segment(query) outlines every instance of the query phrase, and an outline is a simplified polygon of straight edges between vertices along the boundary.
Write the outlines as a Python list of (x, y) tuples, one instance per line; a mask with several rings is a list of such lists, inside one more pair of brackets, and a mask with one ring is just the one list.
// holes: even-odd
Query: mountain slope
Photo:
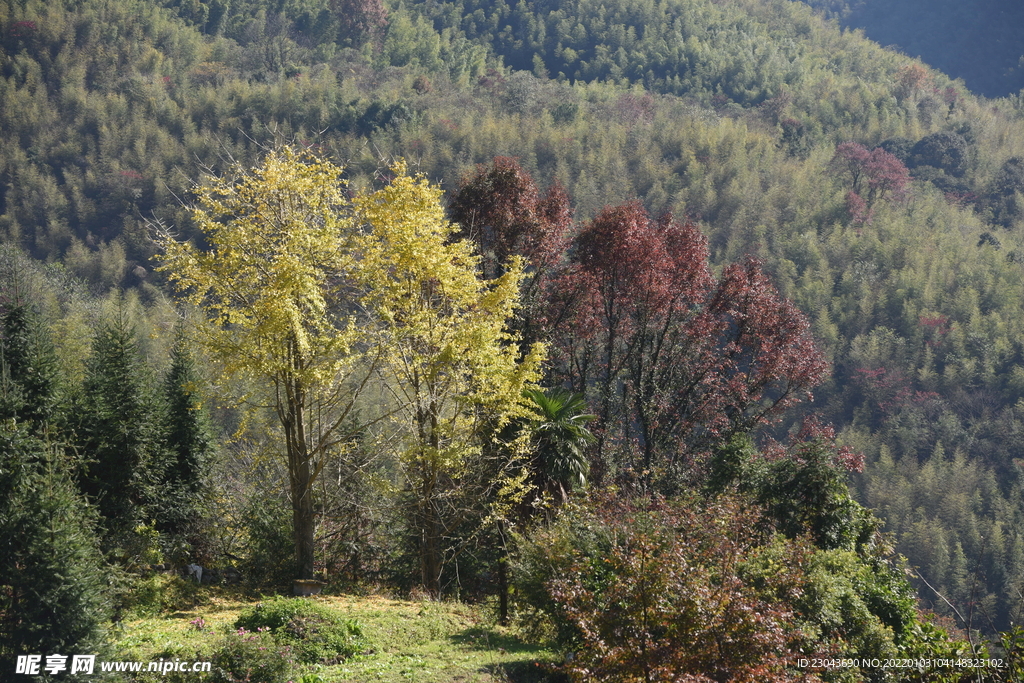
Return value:
[(919, 0), (804, 0), (809, 5), (838, 18), (845, 27), (862, 28), (868, 37), (883, 45), (892, 46), (909, 55), (917, 57), (955, 78), (962, 78), (971, 91), (990, 97), (1016, 95), (1024, 86), (1024, 44), (1019, 29), (1024, 23), (1024, 6), (1013, 0), (930, 0), (926, 2)]
[[(251, 160), (274, 141), (298, 140), (345, 162), (353, 184), (368, 183), (386, 156), (402, 155), (450, 190), (466, 172), (497, 155), (517, 156), (542, 185), (559, 181), (573, 198), (581, 221), (608, 205), (640, 198), (653, 213), (668, 211), (700, 221), (718, 267), (751, 253), (764, 259), (781, 290), (806, 312), (835, 367), (831, 381), (817, 392), (817, 405), (873, 463), (858, 485), (864, 498), (884, 505), (881, 481), (900, 470), (908, 503), (888, 514), (913, 562), (948, 579), (952, 599), (970, 600), (971, 584), (949, 558), (984, 555), (985, 589), (993, 602), (1009, 604), (1023, 577), (1015, 553), (1023, 533), (1019, 467), (1024, 419), (1024, 124), (1017, 101), (981, 102), (947, 77), (816, 17), (807, 6), (782, 0), (577, 0), (567, 3), (413, 2), (391, 8), (388, 21), (343, 28), (342, 11), (380, 17), (372, 3), (285, 2), (276, 7), (182, 3), (162, 7), (140, 0), (90, 0), (50, 3), (1, 0), (0, 5), (0, 235), (104, 288), (153, 282), (146, 221), (157, 219), (191, 232), (180, 202), (206, 169), (223, 170), (228, 159)], [(955, 514), (942, 507), (949, 496), (920, 482), (959, 456), (975, 482)], [(880, 189), (884, 179), (863, 160), (884, 159), (881, 148), (910, 173), (899, 192)], [(937, 528), (945, 559), (926, 554), (923, 530)], [(996, 527), (1005, 537), (1001, 550), (984, 550)]]

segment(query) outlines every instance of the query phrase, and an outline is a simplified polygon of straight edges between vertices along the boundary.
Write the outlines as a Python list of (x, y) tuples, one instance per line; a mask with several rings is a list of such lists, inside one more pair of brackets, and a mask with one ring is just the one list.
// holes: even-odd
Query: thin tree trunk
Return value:
[(440, 545), (440, 521), (434, 508), (435, 484), (436, 475), (428, 463), (423, 463), (424, 469), (419, 504), (421, 579), (423, 589), (433, 597), (440, 597), (440, 579), (442, 563)]
[[(293, 376), (285, 378), (285, 402), (282, 421), (285, 432), (293, 516), (293, 533), (296, 567), (299, 579), (314, 579), (315, 535), (315, 515), (312, 485), (313, 474), (308, 451), (305, 418), (306, 391), (301, 380)], [(302, 363), (292, 348), (294, 366), (298, 366)]]
[(436, 404), (432, 399), (426, 409), (419, 408), (417, 413), (418, 433), (421, 446), (419, 467), (420, 471), (419, 499), (417, 503), (417, 512), (420, 537), (421, 586), (433, 597), (440, 597), (440, 580), (443, 563), (441, 549), (441, 520), (435, 505), (437, 493), (439, 470), (435, 460), (439, 450), (439, 428)]
[(498, 580), (499, 602), (499, 623), (506, 626), (508, 622), (509, 608), (508, 553), (505, 541), (504, 524), (500, 521), (498, 525), (499, 537), (501, 545), (499, 551), (500, 555), (498, 561)]
[(297, 472), (292, 478), (293, 530), (295, 545), (295, 555), (299, 579), (314, 579), (315, 517), (310, 481), (310, 467), (307, 459), (298, 464)]

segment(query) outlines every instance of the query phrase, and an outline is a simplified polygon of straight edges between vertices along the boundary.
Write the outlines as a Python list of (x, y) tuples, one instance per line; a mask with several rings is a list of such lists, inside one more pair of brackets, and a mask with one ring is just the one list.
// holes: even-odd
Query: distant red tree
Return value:
[[(910, 182), (909, 170), (897, 157), (880, 147), (870, 151), (860, 144), (852, 142), (844, 142), (837, 146), (835, 153), (831, 162), (831, 167), (849, 180), (851, 193), (859, 199), (864, 194), (863, 181), (866, 181), (867, 199), (866, 205), (870, 207), (875, 201), (889, 197), (897, 201), (904, 199)], [(851, 207), (849, 192), (847, 198), (847, 208)], [(856, 221), (859, 216), (853, 216), (854, 211), (849, 211)]]
[(387, 24), (388, 12), (381, 0), (330, 0), (331, 11), (339, 25), (339, 37), (344, 40), (348, 40), (357, 45), (361, 45), (369, 41), (379, 38)]
[(650, 93), (646, 93), (642, 96), (638, 97), (630, 93), (626, 93), (619, 97), (614, 106), (615, 111), (621, 121), (629, 125), (640, 123), (649, 123), (654, 120), (655, 108), (655, 102)]
[(873, 212), (868, 209), (867, 204), (861, 196), (852, 190), (849, 190), (846, 195), (845, 202), (846, 211), (851, 221), (855, 225), (861, 225), (870, 224), (873, 217)]
[(17, 21), (12, 24), (9, 30), (11, 36), (18, 37), (25, 37), (33, 35), (37, 29), (37, 24), (32, 21)]
[(960, 101), (960, 96), (956, 88), (949, 86), (942, 91), (942, 100), (948, 105), (950, 114), (952, 113), (956, 105)]
[(889, 196), (898, 201), (902, 201), (905, 197), (906, 191), (910, 181), (909, 171), (903, 163), (896, 156), (881, 148), (877, 148), (871, 151), (865, 166), (865, 171), (868, 181), (870, 201), (876, 199), (881, 199)]
[(871, 153), (862, 145), (852, 142), (845, 142), (838, 145), (830, 164), (833, 169), (849, 178), (851, 191), (860, 194), (860, 181), (864, 173), (865, 168)]
[(896, 78), (896, 86), (894, 91), (898, 100), (902, 101), (907, 98), (915, 96), (926, 84), (929, 80), (929, 76), (927, 70), (922, 66), (918, 64), (904, 65), (898, 70)]

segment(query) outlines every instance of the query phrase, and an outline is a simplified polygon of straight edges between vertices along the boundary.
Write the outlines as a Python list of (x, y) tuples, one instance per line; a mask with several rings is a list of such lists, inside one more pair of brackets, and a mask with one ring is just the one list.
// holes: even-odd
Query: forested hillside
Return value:
[(971, 91), (989, 97), (1016, 96), (1024, 86), (1024, 45), (1018, 28), (1024, 21), (1024, 7), (1012, 0), (976, 0), (969, 2), (942, 0), (923, 2), (911, 0), (806, 0), (807, 4), (839, 20), (843, 27), (863, 29), (868, 37), (884, 46), (891, 46), (908, 55), (919, 58), (952, 77), (962, 79)]
[[(396, 176), (389, 163), (399, 156), (446, 192), (451, 217), (470, 238), (488, 192), (486, 171), (518, 159), (514, 175), (536, 196), (528, 224), (561, 246), (527, 270), (542, 291), (511, 326), (524, 342), (545, 339), (552, 350), (542, 382), (582, 393), (598, 438), (577, 445), (589, 456), (585, 479), (675, 495), (685, 488), (714, 489), (682, 454), (701, 452), (706, 475), (714, 453), (803, 453), (792, 439), (812, 411), (867, 462), (849, 481), (857, 500), (878, 513), (912, 567), (923, 604), (968, 629), (1004, 630), (1018, 618), (1024, 581), (1024, 342), (1024, 122), (1019, 99), (979, 101), (957, 81), (819, 17), (805, 4), (780, 0), (575, 0), (571, 3), (304, 1), (278, 3), (1, 0), (0, 5), (0, 235), (36, 263), (12, 254), (10, 272), (31, 271), (31, 291), (57, 344), (69, 401), (95, 400), (104, 363), (96, 359), (136, 333), (141, 356), (161, 373), (170, 365), (174, 316), (166, 272), (158, 272), (156, 229), (205, 247), (211, 238), (192, 209), (193, 188), (211, 176), (236, 177), (285, 142), (339, 163), (351, 197), (368, 195)], [(709, 350), (684, 343), (700, 316), (725, 340), (723, 292), (769, 292), (741, 315), (805, 316), (822, 361), (820, 372), (790, 367), (712, 409), (681, 391), (673, 423), (645, 374), (649, 368), (682, 387), (670, 356), (643, 355), (655, 340), (550, 291), (582, 292), (615, 313), (632, 290), (593, 286), (632, 244), (614, 241), (629, 226), (668, 254), (646, 274), (650, 308), (620, 310), (675, 331), (674, 343), (695, 358)], [(234, 399), (219, 398), (213, 418), (223, 447), (218, 461), (232, 520), (258, 520), (261, 557), (279, 555), (287, 516), (282, 470), (266, 464), (274, 420), (249, 416)], [(375, 471), (365, 454), (337, 464), (337, 488), (326, 491), (319, 543), (354, 577), (394, 562), (420, 564), (381, 539), (388, 517), (373, 512), (399, 490), (395, 472)], [(487, 550), (454, 550), (466, 592), (494, 587), (487, 566), (508, 534), (473, 537), (474, 511), (452, 524)], [(654, 280), (681, 288), (668, 265), (684, 243), (709, 264), (678, 308), (665, 308)], [(725, 477), (777, 514), (783, 471), (755, 469)], [(479, 242), (486, 278), (501, 276), (504, 256), (542, 257), (538, 245), (524, 238), (500, 247)], [(269, 481), (282, 492), (282, 518), (230, 498)], [(599, 322), (604, 337), (582, 338), (554, 325), (551, 306), (566, 320)], [(523, 477), (555, 500), (571, 496), (570, 478)], [(81, 492), (109, 518), (98, 472), (88, 476)], [(830, 552), (865, 552), (851, 525)], [(767, 349), (764, 330), (720, 344)], [(171, 447), (139, 444), (140, 461), (163, 454)], [(138, 505), (164, 511), (139, 481)], [(171, 533), (176, 522), (160, 516), (154, 534)], [(717, 376), (747, 375), (740, 360)], [(691, 231), (682, 243), (663, 236), (677, 229)], [(78, 425), (75, 439), (101, 428)], [(756, 409), (778, 400), (778, 413)], [(219, 368), (214, 353), (198, 361)]]

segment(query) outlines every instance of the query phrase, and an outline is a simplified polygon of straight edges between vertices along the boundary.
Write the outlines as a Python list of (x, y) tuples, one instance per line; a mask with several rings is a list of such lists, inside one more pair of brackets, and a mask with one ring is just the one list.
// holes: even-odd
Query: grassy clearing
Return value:
[[(557, 655), (542, 646), (528, 642), (516, 629), (498, 626), (486, 609), (457, 603), (399, 600), (376, 596), (329, 596), (314, 598), (344, 618), (358, 621), (368, 646), (362, 654), (338, 664), (301, 666), (295, 679), (317, 682), (313, 674), (325, 683), (355, 683), (413, 681), (428, 683), (538, 683), (550, 680), (543, 665), (555, 661)], [(209, 660), (218, 643), (230, 632), (241, 610), (259, 601), (223, 593), (196, 594), (198, 605), (186, 609), (129, 620), (122, 624), (115, 648), (122, 660), (151, 661), (162, 659)], [(159, 676), (141, 674), (137, 681), (161, 680)], [(189, 680), (202, 681), (206, 676), (192, 673)], [(200, 618), (206, 625), (198, 630), (193, 623)]]

